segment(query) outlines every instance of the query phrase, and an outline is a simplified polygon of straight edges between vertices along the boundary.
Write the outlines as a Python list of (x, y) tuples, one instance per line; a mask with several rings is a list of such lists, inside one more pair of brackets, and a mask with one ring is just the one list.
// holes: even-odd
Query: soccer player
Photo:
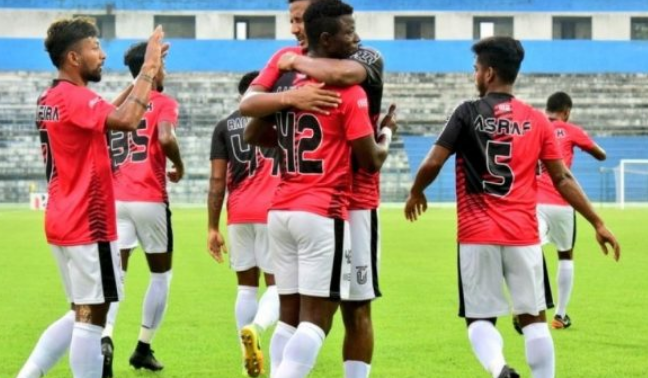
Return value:
[[(573, 251), (576, 234), (576, 224), (574, 211), (556, 190), (547, 171), (543, 169), (538, 179), (538, 204), (537, 211), (539, 226), (540, 238), (543, 245), (550, 242), (557, 247), (559, 261), (557, 275), (558, 299), (554, 318), (551, 323), (552, 327), (556, 329), (568, 328), (572, 323), (567, 313), (567, 307), (573, 287), (574, 275)], [(568, 94), (563, 92), (556, 92), (548, 98), (546, 106), (546, 113), (553, 126), (555, 136), (559, 144), (566, 167), (571, 168), (574, 155), (574, 148), (578, 147), (601, 162), (606, 159), (606, 152), (599, 146), (578, 126), (568, 122), (572, 107), (572, 100)]]
[[(262, 148), (247, 144), (243, 139), (243, 132), (248, 119), (241, 116), (238, 109), (218, 123), (213, 132), (210, 157), (211, 161), (211, 173), (208, 200), (209, 227), (208, 232), (208, 249), (216, 261), (223, 262), (222, 253), (226, 251), (224, 241), (219, 227), (221, 211), (226, 189), (228, 193), (227, 206), (227, 224), (230, 246), (230, 265), (237, 275), (238, 288), (235, 306), (235, 315), (238, 333), (247, 341), (242, 345), (248, 348), (252, 347), (260, 350), (258, 336), (277, 322), (279, 315), (279, 300), (274, 280), (274, 271), (268, 243), (267, 224), (268, 209), (279, 181), (279, 161), (276, 148)], [(263, 373), (263, 356), (248, 350), (246, 353), (257, 357), (244, 360), (246, 373), (253, 378)], [(245, 92), (254, 78), (258, 75), (258, 71), (245, 74), (239, 82), (238, 89), (241, 95)], [(264, 274), (267, 289), (258, 301), (257, 297), (260, 271)]]
[[(261, 142), (278, 137), (278, 143), (284, 156), (282, 180), (275, 196), (269, 215), (269, 229), (272, 253), (275, 260), (276, 278), (281, 303), (280, 320), (270, 345), (273, 377), (305, 377), (312, 368), (323, 341), (331, 326), (332, 317), (341, 298), (346, 298), (350, 282), (349, 271), (352, 253), (348, 244), (348, 202), (351, 164), (349, 144), (359, 165), (370, 173), (376, 172), (386, 157), (391, 131), (379, 137), (380, 143), (376, 144), (372, 122), (369, 118), (366, 94), (358, 85), (345, 88), (329, 87), (341, 94), (341, 105), (323, 114), (292, 109), (284, 110), (277, 116), (276, 128), (259, 129), (252, 123), (246, 127), (246, 136), (258, 142), (254, 135), (267, 133)], [(309, 56), (339, 59), (347, 57), (357, 49), (358, 38), (355, 32), (351, 6), (338, 1), (320, 1), (312, 4), (304, 14)], [(280, 78), (275, 85), (285, 88), (304, 85), (314, 79), (289, 73)]]
[(454, 111), (433, 147), (418, 171), (405, 207), (405, 217), (414, 222), (428, 207), (423, 190), (433, 182), (448, 157), (456, 152), (456, 179), (458, 226), (459, 294), (460, 301), (459, 315), (466, 319), (469, 339), (477, 358), (493, 378), (519, 377), (518, 373), (507, 365), (503, 353), (503, 339), (495, 327), (497, 317), (509, 314), (509, 304), (502, 288), (505, 281), (513, 306), (513, 314), (518, 315), (524, 334), (527, 360), (534, 378), (551, 378), (555, 376), (554, 346), (545, 317), (545, 310), (550, 304), (550, 293), (545, 287), (543, 260), (538, 233), (536, 213), (537, 194), (535, 174), (538, 160), (542, 161), (555, 187), (562, 197), (591, 223), (604, 253), (608, 254), (607, 243), (613, 247), (615, 260), (620, 257), (620, 246), (590, 204), (564, 163), (552, 126), (543, 114), (513, 96), (513, 86), (525, 53), (520, 42), (508, 37), (490, 37), (477, 42), (471, 47), (476, 56), (474, 76), (480, 99), (463, 103)]
[[(166, 311), (172, 272), (173, 235), (171, 225), (171, 216), (166, 188), (166, 178), (175, 183), (183, 179), (184, 167), (175, 133), (178, 120), (178, 104), (173, 98), (163, 93), (165, 74), (164, 59), (153, 79), (153, 87), (145, 114), (134, 132), (112, 131), (109, 140), (112, 156), (114, 186), (117, 212), (118, 244), (121, 257), (122, 275), (125, 279), (131, 253), (139, 243), (144, 251), (151, 274), (150, 281), (143, 303), (142, 323), (137, 345), (129, 360), (130, 365), (138, 369), (143, 368), (154, 371), (160, 370), (164, 367), (154, 356), (151, 347), (152, 340), (164, 317)], [(107, 324), (102, 337), (102, 351), (104, 355), (104, 377), (112, 377), (112, 365), (114, 349), (112, 339), (119, 303), (112, 303), (107, 318)], [(133, 77), (137, 77), (142, 69), (147, 43), (140, 42), (132, 45), (125, 53), (124, 60)], [(167, 157), (173, 164), (173, 170), (166, 172)]]
[[(347, 59), (312, 58), (303, 54), (308, 45), (303, 20), (303, 14), (313, 0), (289, 0), (291, 31), (300, 46), (282, 49), (275, 54), (256, 80), (252, 84), (249, 94), (271, 91), (273, 87), (281, 89), (281, 93), (273, 93), (248, 99), (241, 107), (243, 113), (252, 116), (264, 116), (271, 110), (276, 111), (285, 108), (292, 103), (299, 108), (324, 112), (333, 104), (334, 97), (326, 97), (311, 108), (301, 106), (295, 101), (302, 101), (306, 98), (301, 93), (307, 86), (285, 90), (288, 76), (283, 77), (284, 83), (276, 85), (283, 72), (296, 71), (327, 84), (337, 86), (361, 85), (368, 97), (370, 118), (377, 135), (383, 88), (383, 58), (377, 50), (362, 46)], [(341, 309), (345, 326), (345, 334), (343, 350), (344, 369), (346, 378), (368, 377), (370, 372), (374, 341), (371, 317), (371, 301), (380, 296), (378, 269), (380, 257), (380, 246), (377, 208), (380, 201), (379, 174), (367, 172), (354, 164), (352, 194), (349, 207), (349, 219), (352, 247), (352, 279), (349, 299), (341, 301)], [(393, 104), (380, 126), (395, 122)]]
[(101, 336), (110, 302), (120, 301), (122, 295), (118, 251), (116, 245), (117, 233), (112, 175), (106, 140), (106, 130), (133, 131), (145, 111), (154, 77), (161, 64), (161, 56), (167, 48), (162, 44), (163, 32), (161, 27), (156, 28), (147, 44), (143, 67), (129, 94), (119, 107), (115, 107), (87, 88), (87, 83), (100, 81), (106, 56), (100, 47), (97, 27), (89, 19), (78, 18), (57, 20), (48, 27), (45, 48), (58, 72), (58, 78), (39, 96), (36, 117), (46, 169), (49, 199), (45, 216), (45, 230), (47, 239), (59, 268), (67, 298), (72, 310), (48, 327), (18, 375), (19, 378), (32, 378), (44, 376), (68, 350), (72, 373), (75, 378), (99, 378), (102, 374)]

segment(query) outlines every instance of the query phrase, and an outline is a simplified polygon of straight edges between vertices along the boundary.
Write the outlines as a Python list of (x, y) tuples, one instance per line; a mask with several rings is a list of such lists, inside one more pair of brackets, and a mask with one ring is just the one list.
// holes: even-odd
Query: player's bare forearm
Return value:
[(219, 223), (224, 201), (226, 188), (225, 183), (225, 177), (210, 177), (210, 184), (208, 196), (208, 228), (214, 230), (219, 230)]
[(124, 103), (128, 96), (131, 92), (133, 88), (133, 84), (131, 82), (112, 102), (113, 105), (117, 107)]
[(166, 157), (177, 167), (184, 167), (183, 162), (181, 156), (180, 149), (176, 138), (173, 137), (168, 140), (170, 141), (160, 143), (162, 149)]
[(365, 68), (358, 62), (348, 59), (313, 58), (306, 56), (296, 56), (292, 63), (293, 69), (324, 83), (335, 86), (348, 86), (361, 83), (365, 81), (367, 73)]
[(291, 106), (287, 101), (286, 92), (271, 93), (267, 93), (254, 90), (248, 90), (241, 100), (239, 107), (242, 116), (259, 118), (268, 116)]
[(118, 107), (108, 116), (107, 123), (107, 127), (112, 130), (131, 131), (136, 130), (138, 124), (148, 107), (150, 93), (152, 88), (153, 79), (154, 75), (147, 74), (143, 71), (138, 75), (130, 92)]
[(594, 210), (586, 196), (570, 172), (566, 171), (560, 176), (553, 178), (554, 186), (565, 200), (578, 212), (586, 218), (595, 228), (603, 225), (603, 221)]
[(416, 193), (422, 193), (428, 186), (432, 184), (437, 177), (441, 169), (452, 152), (448, 149), (439, 145), (435, 145), (428, 154), (428, 155), (421, 165), (417, 173), (415, 180), (411, 189), (411, 192)]

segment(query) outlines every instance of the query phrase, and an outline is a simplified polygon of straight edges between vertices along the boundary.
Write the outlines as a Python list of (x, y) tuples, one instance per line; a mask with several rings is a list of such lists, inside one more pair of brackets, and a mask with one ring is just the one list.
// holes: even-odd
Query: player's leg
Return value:
[(513, 312), (518, 315), (525, 339), (526, 357), (534, 378), (555, 378), (555, 359), (554, 346), (545, 315), (545, 310), (553, 306), (549, 282), (541, 249), (539, 245), (527, 246), (504, 247), (503, 257), (504, 274), (513, 304)]
[(275, 283), (273, 262), (270, 254), (267, 225), (263, 224), (254, 224), (254, 253), (256, 264), (264, 274), (264, 278), (266, 285), (266, 289), (260, 299), (258, 309), (252, 322), (256, 330), (262, 332), (274, 325), (277, 321), (279, 316), (279, 300)]
[(509, 305), (503, 290), (504, 273), (502, 269), (502, 247), (491, 245), (480, 245), (460, 244), (458, 256), (459, 278), (459, 293), (460, 301), (459, 316), (464, 317), (468, 328), (468, 337), (474, 353), (484, 368), (494, 377), (518, 377), (517, 373), (508, 367), (503, 352), (503, 338), (495, 326), (497, 317), (509, 314)]
[(381, 295), (378, 282), (378, 270), (380, 255), (380, 245), (377, 209), (372, 210), (358, 210), (349, 212), (349, 221), (352, 250), (351, 276), (349, 300), (341, 302), (341, 311), (345, 327), (345, 334), (343, 348), (344, 369), (346, 378), (367, 378), (370, 373), (374, 344), (374, 337), (371, 313), (371, 301)]
[[(53, 323), (43, 332), (30, 356), (18, 374), (16, 378), (38, 378), (47, 374), (52, 367), (59, 361), (69, 348), (73, 331), (75, 319), (74, 305), (71, 305), (71, 309), (62, 317)], [(61, 247), (51, 245), (51, 249), (58, 266), (64, 286), (65, 292), (69, 302), (72, 301), (71, 285), (66, 255)]]
[(554, 318), (552, 321), (552, 327), (556, 329), (563, 329), (571, 326), (571, 320), (567, 314), (567, 308), (572, 293), (574, 282), (574, 272), (573, 249), (575, 244), (576, 234), (576, 222), (574, 210), (570, 207), (566, 206), (555, 206), (553, 220), (553, 224), (551, 236), (552, 241), (556, 246), (558, 253), (557, 285), (558, 295), (557, 305)]
[[(117, 245), (120, 251), (121, 265), (121, 275), (122, 285), (124, 285), (129, 259), (132, 251), (137, 245), (137, 238), (135, 229), (135, 225), (130, 217), (129, 202), (116, 201), (117, 226), (118, 238)], [(112, 365), (114, 357), (114, 351), (113, 334), (120, 303), (118, 302), (112, 302), (107, 315), (106, 324), (102, 336), (102, 352), (104, 360), (104, 365), (102, 374), (102, 378), (112, 378), (113, 374)]]
[(296, 332), (299, 321), (300, 299), (298, 292), (298, 275), (297, 244), (288, 228), (289, 212), (272, 210), (268, 214), (268, 236), (270, 253), (273, 259), (275, 281), (280, 303), (279, 320), (272, 336), (270, 344), (271, 377), (275, 377), (283, 360), (285, 348)]
[(332, 219), (305, 212), (293, 212), (288, 224), (298, 242), (299, 254), (298, 279), (300, 298), (299, 324), (295, 333), (285, 347), (282, 361), (276, 376), (300, 378), (306, 377), (313, 368), (326, 336), (331, 328), (332, 320), (341, 298), (348, 299), (350, 266), (351, 262), (350, 247), (351, 249), (348, 222), (340, 219)]
[(151, 348), (152, 341), (163, 320), (167, 308), (170, 285), (172, 278), (173, 234), (171, 223), (171, 213), (166, 203), (144, 203), (134, 202), (131, 209), (136, 227), (137, 237), (141, 246), (145, 253), (150, 273), (149, 285), (144, 297), (142, 309), (142, 321), (137, 345), (129, 360), (130, 365), (137, 369), (142, 368), (154, 371), (163, 370), (163, 365), (156, 359)]

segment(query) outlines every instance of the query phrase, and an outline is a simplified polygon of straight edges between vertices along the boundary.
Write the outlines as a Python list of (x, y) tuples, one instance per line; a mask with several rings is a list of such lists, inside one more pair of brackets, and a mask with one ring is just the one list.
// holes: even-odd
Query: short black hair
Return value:
[(308, 7), (303, 16), (308, 43), (311, 48), (318, 47), (320, 35), (325, 32), (332, 34), (336, 34), (339, 30), (341, 26), (338, 18), (347, 15), (352, 15), (354, 10), (353, 7), (339, 0), (328, 0), (326, 1), (315, 1)]
[(239, 94), (243, 95), (247, 90), (253, 80), (259, 75), (259, 71), (252, 71), (243, 75), (239, 82), (238, 87)]
[(477, 61), (482, 65), (488, 67), (492, 67), (496, 72), (501, 81), (507, 84), (513, 84), (516, 79), (525, 54), (524, 49), (519, 41), (510, 37), (497, 36), (482, 39), (472, 46), (472, 50), (477, 57)]
[(560, 91), (555, 93), (554, 93), (548, 98), (546, 106), (546, 110), (552, 113), (570, 110), (572, 107), (572, 100), (570, 96), (564, 92)]
[(52, 62), (56, 68), (60, 68), (66, 53), (78, 42), (86, 38), (99, 36), (99, 31), (95, 24), (94, 18), (79, 17), (58, 20), (52, 23), (47, 30), (47, 36), (44, 43), (45, 49), (48, 53)]
[(124, 53), (124, 63), (129, 69), (133, 77), (138, 77), (139, 73), (144, 62), (145, 52), (146, 52), (147, 42), (139, 42), (130, 46), (128, 50)]

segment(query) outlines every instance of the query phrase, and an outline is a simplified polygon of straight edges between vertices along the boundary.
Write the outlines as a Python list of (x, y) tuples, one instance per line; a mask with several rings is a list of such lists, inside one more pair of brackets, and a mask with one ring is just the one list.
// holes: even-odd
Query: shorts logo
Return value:
[(367, 281), (368, 271), (368, 267), (369, 266), (366, 265), (362, 266), (357, 266), (356, 269), (357, 270), (356, 275), (357, 283), (360, 285), (364, 285)]
[(351, 264), (351, 262), (352, 250), (350, 249), (344, 251), (344, 255), (347, 264)]

